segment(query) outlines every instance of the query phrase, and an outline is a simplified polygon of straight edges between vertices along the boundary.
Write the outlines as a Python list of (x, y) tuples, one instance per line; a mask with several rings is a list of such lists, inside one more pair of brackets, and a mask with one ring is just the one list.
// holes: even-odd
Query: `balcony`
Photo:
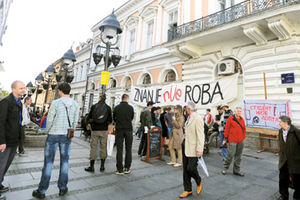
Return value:
[(300, 0), (247, 0), (238, 4), (216, 13), (210, 15), (182, 25), (172, 29), (168, 30), (168, 42), (174, 41), (188, 36), (208, 30), (218, 26), (232, 22), (240, 19), (246, 17), (269, 10), (276, 9), (287, 6), (295, 4), (300, 4)]

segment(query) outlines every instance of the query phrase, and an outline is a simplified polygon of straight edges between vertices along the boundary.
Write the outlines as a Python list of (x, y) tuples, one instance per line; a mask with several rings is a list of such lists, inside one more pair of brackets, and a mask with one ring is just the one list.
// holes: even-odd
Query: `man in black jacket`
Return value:
[(281, 116), (279, 119), (279, 123), (281, 128), (279, 131), (279, 140), (280, 144), (279, 161), (279, 190), (280, 196), (278, 200), (289, 200), (289, 191), (288, 189), (290, 180), (291, 178), (294, 187), (294, 191), (293, 200), (300, 200), (300, 130), (295, 127), (291, 122), (290, 118), (286, 116)]
[[(132, 159), (132, 144), (133, 140), (132, 129), (132, 121), (134, 117), (134, 111), (133, 107), (128, 104), (129, 100), (129, 96), (127, 94), (123, 94), (122, 97), (122, 102), (117, 106), (115, 108), (113, 112), (113, 118), (116, 124), (116, 139), (117, 151), (116, 158), (117, 162), (116, 166), (117, 168), (116, 174), (120, 175), (124, 173), (128, 174), (132, 171), (130, 170)], [(125, 161), (124, 172), (123, 169), (123, 142), (125, 138), (125, 148), (126, 152), (125, 157)]]
[(150, 130), (153, 123), (152, 124), (151, 110), (154, 104), (154, 102), (150, 101), (147, 104), (147, 108), (142, 111), (140, 117), (141, 126), (142, 132), (142, 137), (139, 146), (138, 153), (141, 157), (146, 155), (147, 151), (147, 134), (148, 130)]
[(97, 151), (98, 141), (100, 141), (100, 153), (101, 165), (100, 170), (102, 173), (105, 169), (104, 167), (106, 156), (107, 158), (107, 137), (108, 125), (112, 123), (112, 112), (110, 106), (108, 106), (105, 102), (106, 98), (106, 94), (102, 94), (99, 98), (99, 99), (98, 103), (92, 106), (88, 116), (88, 119), (91, 124), (92, 128), (91, 140), (90, 144), (91, 148), (90, 153), (90, 166), (87, 168), (85, 168), (85, 171), (92, 172), (94, 172), (94, 165), (97, 155)]
[(0, 200), (6, 199), (2, 195), (1, 197), (1, 193), (8, 191), (8, 187), (4, 187), (2, 184), (4, 176), (13, 160), (19, 143), (22, 131), (22, 107), (21, 98), (25, 93), (25, 85), (20, 81), (14, 81), (11, 87), (13, 92), (9, 96), (4, 99), (0, 101)]

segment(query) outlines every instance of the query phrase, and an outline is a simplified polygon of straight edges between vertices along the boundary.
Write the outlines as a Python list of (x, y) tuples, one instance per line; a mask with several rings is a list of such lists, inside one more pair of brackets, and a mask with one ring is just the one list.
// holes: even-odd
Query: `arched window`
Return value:
[(142, 80), (143, 80), (142, 84), (151, 84), (151, 78), (149, 74), (147, 74), (149, 73), (145, 74)]
[(117, 81), (114, 79), (111, 80), (111, 86), (110, 84), (111, 87), (109, 88), (116, 88), (117, 84)]
[(168, 71), (165, 77), (164, 82), (171, 82), (176, 81), (176, 75), (174, 71), (173, 70), (169, 70), (171, 71)]
[(130, 77), (126, 77), (125, 80), (125, 88), (130, 88), (131, 86), (131, 78)]

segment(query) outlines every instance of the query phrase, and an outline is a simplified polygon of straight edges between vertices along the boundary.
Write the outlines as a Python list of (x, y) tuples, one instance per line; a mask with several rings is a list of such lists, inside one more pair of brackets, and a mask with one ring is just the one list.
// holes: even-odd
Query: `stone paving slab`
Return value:
[[(95, 165), (95, 173), (84, 172), (84, 168), (88, 166), (89, 162), (89, 143), (80, 138), (77, 132), (77, 136), (73, 140), (71, 150), (68, 187), (70, 192), (64, 197), (58, 197), (57, 181), (59, 172), (59, 154), (57, 153), (52, 174), (50, 185), (46, 194), (48, 199), (78, 199), (125, 200), (129, 199), (146, 200), (163, 200), (178, 199), (178, 195), (183, 191), (182, 178), (182, 167), (175, 168), (166, 164), (170, 159), (168, 156), (162, 156), (166, 161), (153, 160), (153, 164), (142, 162), (137, 154), (137, 150), (139, 141), (134, 138), (133, 151), (132, 174), (120, 176), (114, 174), (116, 162), (115, 157), (107, 159), (105, 173), (99, 172), (100, 162), (98, 159)], [(278, 172), (277, 167), (278, 159), (278, 155), (270, 152), (257, 153), (255, 150), (245, 149), (242, 161), (241, 169), (245, 172), (245, 177), (238, 177), (233, 175), (230, 168), (226, 176), (221, 175), (222, 165), (222, 158), (218, 154), (218, 149), (212, 148), (209, 154), (204, 157), (206, 163), (211, 177), (206, 177), (199, 166), (199, 170), (203, 183), (203, 190), (200, 196), (193, 194), (189, 199), (226, 200), (273, 200), (278, 189)], [(43, 165), (43, 148), (26, 148), (27, 156), (16, 156), (14, 161), (5, 178), (4, 184), (11, 186), (11, 191), (5, 194), (8, 200), (17, 200), (34, 199), (31, 195), (33, 190), (37, 188), (41, 174), (41, 169)], [(194, 181), (193, 183), (193, 191), (197, 190)]]

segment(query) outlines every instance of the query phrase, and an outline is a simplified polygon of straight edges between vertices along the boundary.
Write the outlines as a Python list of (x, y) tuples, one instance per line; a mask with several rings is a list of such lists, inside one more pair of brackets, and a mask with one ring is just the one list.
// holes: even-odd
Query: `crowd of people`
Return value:
[[(240, 169), (246, 131), (246, 126), (242, 114), (242, 108), (236, 107), (233, 112), (228, 105), (217, 106), (217, 115), (213, 117), (209, 108), (203, 118), (197, 111), (197, 105), (190, 101), (183, 107), (177, 104), (173, 109), (169, 107), (163, 108), (155, 106), (150, 100), (140, 114), (140, 125), (137, 132), (140, 142), (137, 154), (142, 157), (147, 154), (147, 133), (154, 127), (160, 127), (162, 134), (162, 144), (168, 147), (171, 159), (167, 164), (174, 167), (182, 166), (184, 192), (179, 195), (180, 198), (186, 198), (192, 194), (192, 178), (196, 183), (196, 193), (200, 195), (202, 188), (202, 180), (198, 172), (197, 167), (199, 158), (203, 156), (206, 140), (211, 132), (217, 132), (219, 136), (220, 152), (223, 158), (222, 174), (226, 175), (233, 160), (233, 175), (243, 177), (244, 173)], [(121, 102), (113, 109), (105, 103), (106, 95), (102, 94), (96, 104), (91, 107), (90, 112), (80, 120), (85, 132), (89, 132), (91, 138), (90, 145), (90, 165), (83, 170), (91, 173), (95, 172), (95, 161), (97, 157), (98, 143), (100, 143), (100, 172), (105, 172), (105, 163), (108, 153), (108, 134), (115, 134), (116, 154), (116, 175), (131, 174), (132, 154), (134, 109), (129, 103), (130, 96), (123, 93)], [(48, 134), (44, 150), (44, 164), (40, 181), (37, 189), (33, 191), (32, 196), (41, 199), (45, 198), (45, 194), (48, 188), (51, 177), (51, 173), (57, 147), (59, 147), (60, 155), (60, 170), (58, 182), (59, 196), (64, 196), (67, 192), (69, 161), (72, 139), (78, 122), (79, 110), (78, 105), (70, 96), (71, 87), (66, 82), (58, 86), (60, 98), (52, 102), (49, 110), (39, 122)], [(31, 97), (26, 97), (23, 104), (21, 100), (25, 93), (25, 85), (20, 81), (14, 81), (12, 85), (12, 93), (6, 98), (0, 101), (0, 199), (6, 199), (1, 193), (7, 192), (9, 188), (2, 185), (5, 174), (9, 168), (19, 146), (19, 153), (24, 152), (24, 127), (34, 119), (30, 114), (29, 107), (32, 102)], [(280, 143), (279, 164), (279, 187), (280, 199), (285, 200), (289, 198), (288, 189), (290, 184), (295, 190), (293, 199), (300, 200), (300, 139), (300, 130), (291, 124), (291, 119), (286, 116), (280, 116), (280, 122), (279, 139)], [(123, 164), (123, 148), (125, 142), (125, 161)]]

